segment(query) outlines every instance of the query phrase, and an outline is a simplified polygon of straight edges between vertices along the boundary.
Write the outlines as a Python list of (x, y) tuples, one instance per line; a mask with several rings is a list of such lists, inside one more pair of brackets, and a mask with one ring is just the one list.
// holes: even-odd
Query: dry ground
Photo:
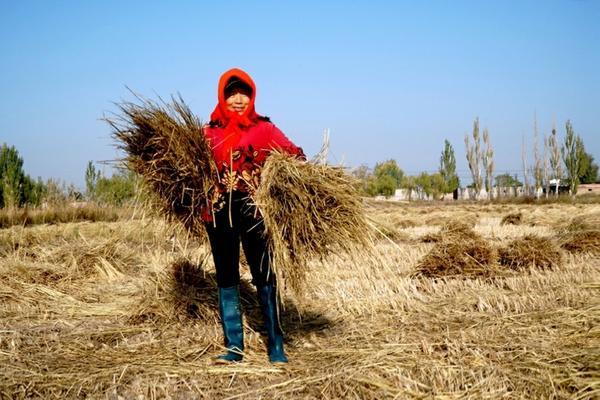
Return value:
[[(225, 366), (213, 364), (212, 358), (221, 351), (222, 337), (216, 313), (216, 293), (212, 263), (206, 249), (181, 235), (174, 235), (160, 221), (144, 219), (112, 222), (85, 222), (0, 229), (0, 393), (2, 398), (368, 398), (599, 398), (600, 394), (600, 255), (563, 252), (562, 266), (541, 270), (532, 268), (485, 278), (427, 278), (414, 274), (419, 260), (436, 244), (423, 242), (420, 238), (438, 231), (441, 225), (456, 218), (475, 225), (475, 231), (497, 248), (528, 233), (552, 238), (560, 224), (577, 215), (600, 212), (600, 206), (559, 204), (532, 205), (462, 204), (410, 205), (384, 203), (370, 205), (369, 214), (384, 224), (392, 240), (379, 241), (380, 262), (342, 257), (314, 263), (304, 299), (288, 300), (284, 322), (290, 364), (281, 368), (267, 363), (257, 305), (250, 284), (243, 285), (247, 354), (243, 364)], [(519, 225), (501, 224), (502, 217), (519, 211), (523, 214)]]

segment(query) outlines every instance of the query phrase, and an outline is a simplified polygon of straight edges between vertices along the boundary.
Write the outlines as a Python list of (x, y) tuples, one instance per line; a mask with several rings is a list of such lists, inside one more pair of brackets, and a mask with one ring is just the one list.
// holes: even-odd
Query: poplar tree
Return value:
[(539, 151), (539, 139), (537, 123), (537, 118), (538, 117), (534, 116), (534, 142), (533, 146), (534, 158), (534, 163), (532, 173), (534, 180), (536, 195), (538, 198), (539, 189), (543, 188), (544, 180), (544, 170), (543, 161)]
[(486, 175), (485, 184), (487, 193), (490, 200), (493, 198), (493, 182), (494, 162), (493, 158), (494, 154), (491, 143), (489, 132), (487, 129), (484, 129), (483, 134), (483, 140), (486, 147), (482, 159), (485, 170)]
[(566, 123), (566, 134), (564, 143), (562, 147), (562, 157), (565, 165), (569, 180), (569, 193), (575, 196), (579, 182), (580, 166), (584, 151), (582, 139), (574, 132), (570, 119)]
[(525, 135), (523, 135), (522, 142), (522, 150), (521, 154), (522, 160), (523, 173), (524, 189), (526, 194), (528, 195), (529, 191), (529, 171), (527, 159), (527, 155), (526, 142)]
[(557, 198), (558, 194), (560, 181), (562, 178), (563, 171), (562, 173), (561, 155), (558, 137), (555, 125), (553, 127), (551, 133), (548, 139), (549, 156), (550, 164), (552, 171), (552, 176), (555, 181), (555, 195)]
[(23, 184), (25, 176), (23, 170), (23, 160), (14, 146), (9, 147), (5, 142), (0, 149), (0, 206), (10, 208), (16, 208), (24, 201), (23, 196)]
[(85, 173), (86, 195), (89, 201), (95, 199), (95, 194), (98, 181), (101, 177), (100, 171), (96, 170), (95, 166), (94, 166), (92, 161), (89, 161)]
[(444, 181), (444, 193), (452, 193), (459, 187), (460, 183), (459, 179), (456, 173), (456, 162), (454, 150), (450, 142), (446, 138), (444, 145), (444, 149), (441, 154), (440, 159), (439, 173), (442, 177)]
[(543, 156), (543, 180), (545, 183), (545, 198), (548, 198), (549, 194), (550, 184), (550, 150), (548, 142), (548, 138), (544, 134), (543, 143), (544, 147)]
[(482, 163), (481, 144), (479, 128), (479, 118), (477, 117), (473, 124), (473, 130), (472, 134), (473, 138), (473, 143), (470, 142), (468, 135), (465, 135), (466, 156), (473, 181), (473, 185), (475, 192), (475, 197), (478, 198), (482, 185), (481, 165)]

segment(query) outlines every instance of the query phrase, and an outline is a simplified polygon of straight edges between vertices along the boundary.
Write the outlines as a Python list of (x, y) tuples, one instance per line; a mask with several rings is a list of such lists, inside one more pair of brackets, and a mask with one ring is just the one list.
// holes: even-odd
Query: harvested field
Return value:
[[(599, 205), (559, 204), (368, 204), (370, 218), (388, 223), (403, 240), (377, 242), (379, 261), (334, 256), (310, 262), (305, 297), (287, 301), (284, 322), (290, 365), (277, 367), (267, 362), (260, 313), (246, 269), (242, 287), (247, 353), (243, 363), (235, 365), (215, 365), (211, 359), (222, 350), (221, 330), (216, 311), (216, 287), (212, 262), (206, 248), (179, 232), (175, 235), (162, 221), (147, 219), (120, 220), (112, 222), (75, 222), (0, 229), (0, 398), (322, 398), (326, 399), (439, 398), (481, 399), (520, 398), (592, 399), (600, 396), (600, 314), (599, 304), (600, 260), (597, 252), (562, 247), (562, 262), (547, 268), (513, 269), (505, 266), (501, 275), (427, 277), (416, 273), (420, 262), (438, 245), (481, 240), (492, 249), (508, 249), (519, 238), (538, 249), (527, 235), (561, 244), (560, 238), (588, 228), (568, 221), (600, 212)], [(522, 225), (500, 224), (505, 214), (523, 212), (525, 221)], [(427, 234), (438, 235), (439, 242), (422, 243), (419, 239)], [(467, 226), (450, 222), (466, 217)]]

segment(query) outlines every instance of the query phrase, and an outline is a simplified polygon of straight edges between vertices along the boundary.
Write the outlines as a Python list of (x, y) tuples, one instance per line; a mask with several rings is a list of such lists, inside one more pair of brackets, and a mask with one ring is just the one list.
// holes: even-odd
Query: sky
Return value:
[(85, 166), (91, 159), (106, 174), (112, 173), (109, 161), (120, 158), (103, 117), (116, 111), (115, 102), (133, 99), (127, 88), (152, 99), (178, 93), (201, 119), (207, 120), (216, 103), (216, 88), (220, 74), (235, 66), (247, 71), (257, 83), (256, 111), (267, 116), (310, 156), (320, 150), (324, 129), (330, 132), (330, 161), (350, 166), (369, 165), (392, 158), (409, 174), (436, 171), (445, 138), (455, 147), (459, 176), (469, 181), (463, 137), (470, 132), (476, 116), (491, 135), (497, 172), (520, 173), (522, 141), (531, 152), (535, 118), (542, 138), (555, 124), (562, 139), (568, 118), (596, 160), (600, 160), (600, 0), (430, 1), (226, 1), (15, 1), (0, 0), (0, 141), (15, 146), (24, 160), (25, 173), (46, 179), (50, 177), (83, 186)]

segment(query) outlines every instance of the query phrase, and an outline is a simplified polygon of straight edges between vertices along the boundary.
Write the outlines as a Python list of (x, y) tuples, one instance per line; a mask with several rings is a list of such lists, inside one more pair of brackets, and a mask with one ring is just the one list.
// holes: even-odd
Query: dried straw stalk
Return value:
[(156, 102), (137, 96), (140, 103), (125, 102), (118, 105), (121, 114), (105, 120), (113, 127), (113, 135), (126, 155), (125, 162), (128, 168), (141, 175), (154, 196), (154, 203), (169, 220), (181, 222), (187, 229), (201, 238), (204, 234), (199, 207), (203, 204), (207, 204), (208, 194), (217, 176), (217, 170), (211, 154), (210, 148), (201, 132), (202, 124), (180, 97), (172, 99), (172, 103)]
[(262, 180), (254, 199), (263, 216), (272, 256), (272, 267), (280, 283), (280, 288), (287, 287), (295, 293), (299, 292), (306, 277), (309, 261), (315, 258), (322, 259), (334, 254), (373, 254), (374, 246), (371, 233), (372, 229), (364, 213), (362, 200), (356, 191), (353, 179), (340, 168), (316, 162), (305, 162), (274, 151), (268, 159), (262, 172)]

